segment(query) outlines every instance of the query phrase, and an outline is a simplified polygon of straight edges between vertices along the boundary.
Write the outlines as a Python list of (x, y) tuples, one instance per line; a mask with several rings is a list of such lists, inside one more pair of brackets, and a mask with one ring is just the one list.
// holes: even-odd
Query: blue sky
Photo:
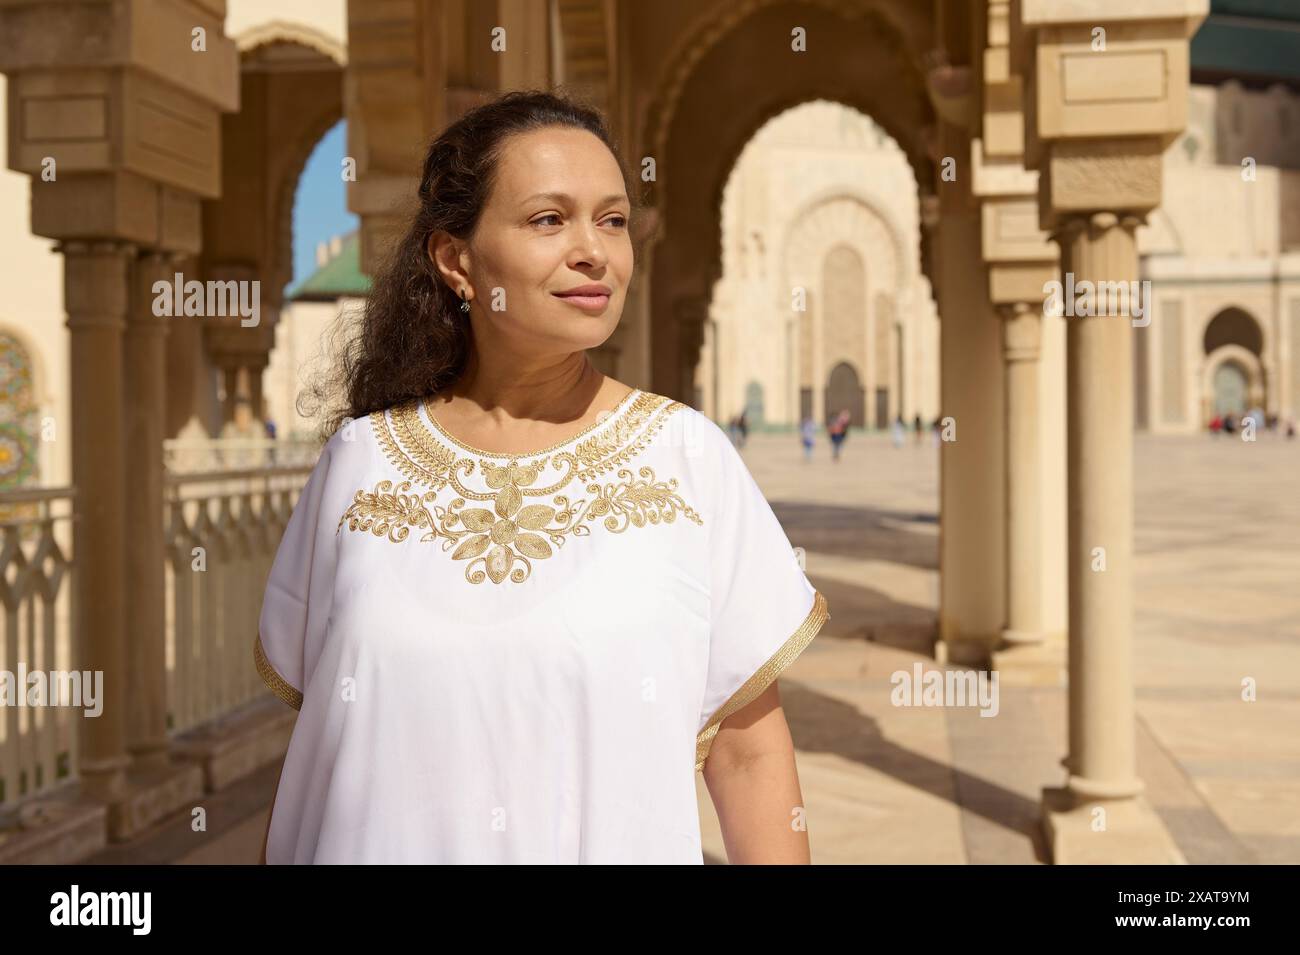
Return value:
[(346, 183), (341, 179), (342, 161), (346, 151), (346, 123), (340, 120), (321, 140), (309, 158), (298, 184), (293, 213), (293, 251), (294, 271), (292, 284), (296, 284), (316, 270), (315, 251), (317, 244), (339, 234), (344, 234), (358, 227), (358, 217), (346, 209)]

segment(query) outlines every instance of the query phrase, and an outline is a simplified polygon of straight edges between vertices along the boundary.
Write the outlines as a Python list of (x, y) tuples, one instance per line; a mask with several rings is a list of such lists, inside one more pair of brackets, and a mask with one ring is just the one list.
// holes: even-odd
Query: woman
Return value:
[(585, 353), (609, 339), (621, 317), (634, 265), (627, 180), (599, 115), (549, 93), (510, 93), (467, 114), (438, 137), (425, 158), (414, 221), (372, 290), (359, 330), (339, 365), (346, 400), (326, 421), (327, 444), (293, 511), (271, 570), (254, 651), (258, 670), (281, 699), (300, 709), (278, 783), (263, 854), (267, 862), (615, 863), (702, 862), (693, 767), (703, 772), (732, 862), (807, 862), (809, 854), (793, 751), (775, 680), (827, 620), (826, 601), (805, 578), (785, 534), (724, 431), (688, 406), (604, 376)]

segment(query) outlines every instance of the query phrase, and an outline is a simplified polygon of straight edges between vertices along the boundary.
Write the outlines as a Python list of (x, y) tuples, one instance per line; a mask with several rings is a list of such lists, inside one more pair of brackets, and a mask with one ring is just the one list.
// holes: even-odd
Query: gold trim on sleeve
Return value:
[(259, 631), (255, 639), (254, 654), (255, 663), (258, 673), (277, 698), (297, 711), (301, 709), (303, 694), (295, 688), (276, 671), (265, 654)]
[(695, 771), (701, 771), (722, 722), (729, 716), (757, 698), (794, 660), (812, 640), (829, 617), (827, 601), (820, 591), (815, 591), (814, 603), (804, 621), (786, 641), (713, 715), (697, 736)]

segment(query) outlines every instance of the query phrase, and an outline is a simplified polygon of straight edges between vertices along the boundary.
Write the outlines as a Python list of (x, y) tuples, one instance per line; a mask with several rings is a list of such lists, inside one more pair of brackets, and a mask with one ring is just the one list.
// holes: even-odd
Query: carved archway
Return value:
[[(222, 119), (222, 189), (220, 198), (204, 203), (202, 270), (205, 278), (260, 281), (260, 321), (257, 327), (242, 327), (238, 318), (209, 317), (200, 328), (186, 328), (169, 337), (169, 399), (167, 434), (174, 434), (196, 414), (214, 434), (233, 413), (235, 383), (244, 382), (254, 407), (260, 406), (262, 372), (267, 366), (284, 289), (293, 274), (293, 209), (298, 181), (310, 155), (324, 135), (343, 118), (343, 82), (347, 51), (330, 37), (303, 25), (277, 21), (250, 29), (235, 38), (240, 51), (240, 110)], [(192, 387), (195, 380), (213, 380), (207, 369), (217, 369), (227, 386), (224, 406)]]
[[(913, 278), (919, 252), (903, 241), (903, 231), (888, 211), (864, 196), (838, 192), (819, 197), (793, 219), (781, 246), (784, 288), (809, 288), (820, 307), (803, 316), (804, 323), (821, 323), (820, 329), (809, 328), (804, 347), (827, 347), (825, 354), (801, 356), (800, 380), (802, 388), (809, 389), (825, 368), (848, 360), (864, 370), (859, 385), (865, 394), (863, 417), (854, 419), (855, 426), (888, 423), (890, 411), (901, 405), (901, 381), (895, 379), (896, 319), (898, 306)], [(844, 339), (825, 324), (843, 320), (848, 309), (835, 307), (823, 268), (836, 248), (850, 248), (860, 262), (865, 263), (860, 313), (862, 325), (858, 349), (836, 351), (833, 342)], [(878, 395), (883, 395), (884, 413), (877, 414)]]
[(1228, 306), (1220, 310), (1207, 322), (1202, 335), (1202, 346), (1205, 354), (1209, 355), (1223, 345), (1232, 344), (1239, 345), (1257, 356), (1261, 356), (1264, 351), (1264, 334), (1262, 326), (1248, 310), (1235, 306)]
[(863, 427), (866, 423), (866, 394), (861, 377), (850, 362), (839, 362), (831, 369), (826, 379), (824, 407), (824, 423), (828, 423), (843, 409), (850, 411), (850, 425), (856, 427)]
[(341, 69), (347, 65), (347, 47), (323, 32), (309, 25), (280, 20), (274, 20), (253, 26), (232, 38), (242, 55), (258, 48), (280, 44), (299, 47), (316, 53), (331, 60)]
[[(669, 58), (641, 129), (642, 154), (656, 158), (656, 181), (650, 184), (644, 200), (655, 209), (659, 227), (651, 257), (650, 300), (651, 388), (689, 402), (690, 370), (699, 362), (699, 335), (679, 326), (672, 303), (683, 298), (708, 298), (721, 272), (721, 216), (723, 188), (744, 146), (767, 121), (797, 105), (818, 98), (842, 103), (872, 117), (900, 145), (919, 183), (933, 179), (926, 132), (935, 122), (920, 63), (931, 42), (933, 28), (926, 5), (875, 0), (778, 4), (769, 0), (734, 3), (681, 31), (676, 53)], [(816, 57), (791, 61), (788, 68), (771, 69), (779, 57), (796, 56), (789, 46), (792, 27), (801, 27), (823, 44)], [(756, 87), (739, 64), (765, 62), (764, 83)], [(798, 12), (797, 25), (791, 22), (790, 11)]]

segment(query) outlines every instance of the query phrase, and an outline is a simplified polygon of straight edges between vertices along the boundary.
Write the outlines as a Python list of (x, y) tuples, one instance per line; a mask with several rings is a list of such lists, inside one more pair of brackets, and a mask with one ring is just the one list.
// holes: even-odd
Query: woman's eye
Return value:
[[(627, 225), (627, 218), (621, 215), (615, 215), (604, 221), (608, 224), (614, 224), (616, 228), (625, 228)], [(532, 221), (532, 224), (537, 225), (547, 224), (546, 220), (556, 219), (560, 218), (559, 214), (551, 213), (540, 217)]]

